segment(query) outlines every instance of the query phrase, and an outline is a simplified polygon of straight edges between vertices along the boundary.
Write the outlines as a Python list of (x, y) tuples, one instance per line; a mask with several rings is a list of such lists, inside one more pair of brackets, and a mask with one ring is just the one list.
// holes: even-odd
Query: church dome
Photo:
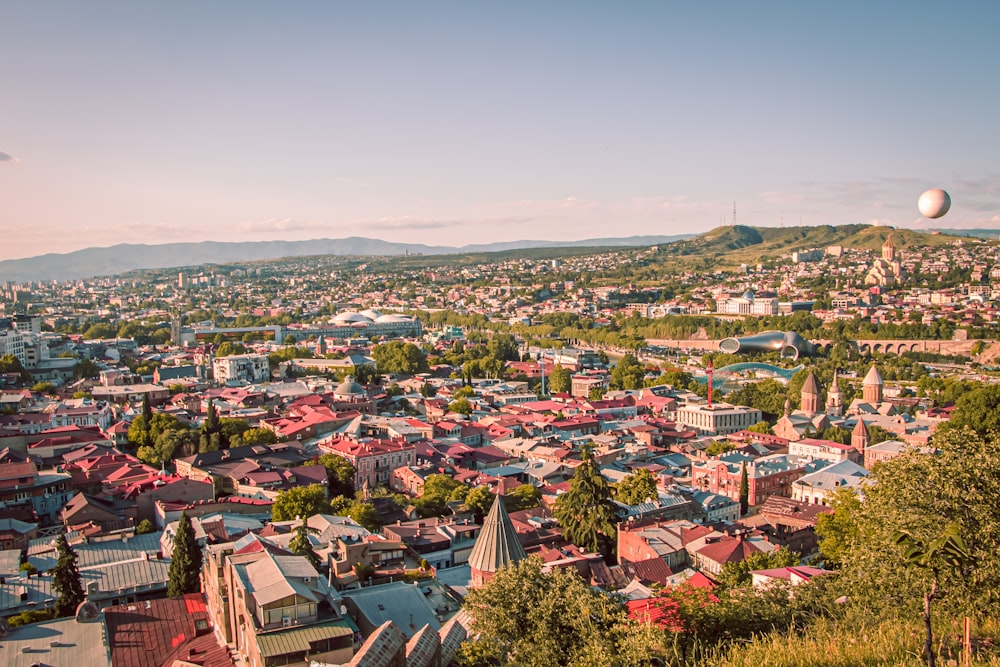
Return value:
[(338, 399), (351, 399), (367, 396), (367, 391), (359, 384), (355, 380), (354, 376), (348, 375), (341, 384), (334, 389), (334, 397)]

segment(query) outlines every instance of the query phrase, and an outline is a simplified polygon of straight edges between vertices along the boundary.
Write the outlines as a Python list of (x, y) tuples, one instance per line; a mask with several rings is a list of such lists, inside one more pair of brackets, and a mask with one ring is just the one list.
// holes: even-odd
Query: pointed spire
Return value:
[(868, 403), (877, 407), (883, 400), (883, 390), (884, 382), (875, 365), (874, 362), (863, 382), (863, 400)]
[(473, 585), (480, 585), (490, 580), (497, 571), (504, 566), (524, 559), (528, 556), (519, 541), (512, 522), (504, 506), (502, 498), (498, 494), (484, 522), (483, 527), (469, 556), (468, 562), (471, 570)]
[(870, 440), (870, 436), (864, 421), (859, 417), (858, 421), (853, 430), (851, 436), (851, 446), (862, 454), (867, 447)]
[(816, 415), (819, 411), (819, 399), (820, 391), (814, 373), (810, 370), (801, 391), (801, 405), (803, 412), (809, 415)]
[(838, 377), (838, 370), (835, 368), (831, 386), (828, 393), (826, 409), (827, 413), (833, 415), (838, 416), (842, 415), (843, 408), (841, 391), (839, 390)]

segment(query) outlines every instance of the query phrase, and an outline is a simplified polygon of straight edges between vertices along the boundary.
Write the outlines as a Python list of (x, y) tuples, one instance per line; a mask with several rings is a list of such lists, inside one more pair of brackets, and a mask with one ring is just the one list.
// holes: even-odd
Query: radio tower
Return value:
[(736, 226), (736, 203), (734, 200), (733, 205), (733, 209), (732, 222), (733, 226)]

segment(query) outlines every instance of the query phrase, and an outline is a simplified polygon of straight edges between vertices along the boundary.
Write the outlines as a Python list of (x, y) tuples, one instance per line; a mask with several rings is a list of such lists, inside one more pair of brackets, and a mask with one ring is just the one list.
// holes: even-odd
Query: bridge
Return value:
[[(867, 356), (874, 354), (901, 354), (907, 352), (922, 352), (938, 354), (971, 357), (972, 348), (978, 343), (979, 339), (961, 340), (904, 340), (882, 339), (860, 339), (851, 342), (860, 354)], [(720, 340), (712, 339), (649, 339), (646, 344), (704, 352), (718, 352)], [(810, 340), (816, 347), (817, 351), (829, 351), (835, 342), (831, 340)], [(982, 341), (984, 349), (993, 341)]]
[[(775, 365), (757, 362), (745, 362), (725, 366), (713, 370), (713, 389), (723, 389), (724, 385), (736, 376), (748, 371), (752, 371), (760, 375), (778, 378), (785, 382), (789, 381), (796, 373), (805, 368), (802, 364), (790, 369), (783, 368)], [(707, 384), (707, 373), (696, 375), (694, 379), (703, 384)]]

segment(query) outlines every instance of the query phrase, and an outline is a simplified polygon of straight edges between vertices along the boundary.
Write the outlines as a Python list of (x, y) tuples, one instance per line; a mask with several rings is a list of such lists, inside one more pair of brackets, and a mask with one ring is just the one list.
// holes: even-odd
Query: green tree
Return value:
[(328, 478), (328, 495), (332, 498), (340, 496), (353, 497), (356, 491), (354, 479), (356, 471), (353, 465), (344, 458), (335, 454), (322, 454), (317, 461), (327, 470)]
[(819, 539), (819, 551), (828, 566), (838, 566), (842, 563), (845, 553), (855, 544), (859, 537), (859, 532), (857, 515), (861, 505), (861, 501), (856, 493), (850, 488), (842, 488), (834, 492), (830, 503), (833, 513), (825, 513), (818, 516), (815, 531)]
[(1000, 541), (1000, 465), (1000, 434), (981, 437), (972, 429), (939, 431), (931, 441), (936, 450), (934, 454), (912, 450), (876, 466), (864, 491), (864, 498), (850, 514), (838, 518), (850, 526), (841, 529), (842, 534), (857, 535), (848, 542), (842, 552), (841, 582), (852, 601), (868, 609), (894, 613), (900, 610), (916, 610), (912, 605), (925, 594), (926, 579), (913, 576), (907, 559), (894, 545), (894, 537), (904, 530), (921, 544), (930, 545), (941, 535), (942, 526), (957, 525), (970, 555), (958, 572), (950, 568), (939, 571), (941, 583), (934, 599), (952, 614), (988, 614), (1000, 606), (1000, 554), (995, 547)]
[(299, 518), (305, 519), (316, 514), (331, 514), (331, 507), (324, 486), (319, 483), (306, 486), (294, 487), (278, 493), (271, 510), (272, 521), (287, 521)]
[(505, 498), (510, 501), (510, 511), (517, 511), (529, 509), (539, 506), (541, 494), (537, 487), (530, 484), (522, 484), (509, 493)]
[(772, 569), (797, 565), (801, 558), (799, 553), (786, 549), (776, 549), (770, 553), (758, 552), (752, 553), (744, 560), (725, 564), (718, 580), (721, 585), (728, 587), (735, 587), (746, 586), (752, 582), (751, 572), (757, 570)]
[(168, 597), (178, 597), (186, 594), (200, 592), (201, 583), (202, 551), (196, 540), (193, 527), (185, 512), (182, 511), (174, 538), (168, 573), (168, 580), (167, 593)]
[(461, 646), (462, 663), (468, 665), (524, 665), (534, 667), (556, 667), (564, 665), (601, 665), (606, 667), (645, 666), (655, 664), (654, 660), (665, 657), (662, 633), (639, 633), (640, 627), (629, 620), (619, 599), (591, 587), (574, 572), (556, 568), (551, 574), (542, 573), (542, 561), (537, 557), (530, 558), (500, 569), (489, 583), (469, 591), (463, 608), (471, 615), (471, 640)]
[(520, 357), (518, 346), (514, 336), (507, 334), (496, 334), (490, 338), (487, 344), (488, 356), (501, 361), (518, 361)]
[(400, 341), (390, 341), (390, 342), (372, 346), (372, 356), (380, 373), (395, 373), (412, 375), (413, 374), (427, 372), (429, 368), (426, 356), (420, 347), (412, 343)]
[(984, 438), (991, 433), (1000, 432), (1000, 385), (989, 384), (980, 386), (969, 392), (963, 394), (956, 400), (954, 412), (949, 420), (942, 428), (961, 429), (967, 426)]
[(35, 393), (42, 394), (51, 395), (55, 393), (55, 385), (51, 382), (45, 381), (35, 383), (31, 388), (31, 391)]
[(562, 393), (569, 392), (571, 388), (572, 378), (571, 372), (560, 364), (556, 364), (552, 369), (547, 378), (549, 391), (552, 393)]
[(437, 391), (435, 387), (431, 384), (429, 382), (425, 382), (420, 388), (420, 393), (422, 397), (427, 398), (432, 398), (436, 395)]
[(923, 650), (923, 656), (929, 667), (935, 667), (935, 654), (933, 648), (933, 636), (931, 610), (932, 603), (937, 594), (940, 577), (944, 569), (959, 573), (966, 562), (970, 560), (970, 555), (961, 536), (961, 527), (956, 523), (951, 523), (938, 536), (926, 544), (905, 530), (898, 530), (893, 537), (894, 542), (905, 549), (904, 557), (909, 565), (924, 569), (930, 573), (931, 581), (924, 595), (923, 617), (925, 629), (925, 642)]
[(628, 505), (635, 505), (657, 499), (658, 495), (657, 483), (651, 472), (646, 468), (640, 468), (624, 478), (615, 486), (615, 500)]
[(749, 509), (749, 491), (748, 476), (746, 462), (744, 461), (741, 468), (741, 474), (739, 488), (739, 494), (740, 510), (741, 516), (745, 516)]
[(233, 447), (257, 445), (269, 445), (277, 443), (279, 440), (278, 435), (272, 430), (265, 428), (249, 428), (240, 434), (232, 436), (229, 441), (229, 446)]
[(96, 363), (89, 359), (85, 358), (79, 360), (74, 368), (74, 379), (90, 379), (98, 377), (101, 369)]
[(766, 421), (760, 421), (748, 427), (747, 430), (753, 432), (768, 435), (774, 435), (770, 424)]
[(0, 357), (0, 374), (12, 373), (16, 373), (20, 376), (20, 381), (25, 384), (30, 381), (31, 377), (30, 373), (24, 368), (19, 359), (12, 354), (6, 354)]
[(153, 413), (148, 392), (143, 394), (141, 401), (141, 406), (140, 415), (147, 426), (152, 423)]
[(452, 493), (456, 488), (464, 486), (449, 475), (439, 474), (431, 474), (424, 480), (423, 494), (413, 502), (420, 517), (430, 517), (442, 515)]
[(639, 363), (634, 355), (630, 354), (626, 354), (612, 370), (610, 378), (610, 387), (613, 389), (638, 389), (644, 387), (645, 371), (643, 366)]
[(475, 487), (469, 490), (464, 500), (465, 507), (474, 514), (478, 523), (481, 523), (495, 499), (494, 494), (490, 491), (489, 487), (484, 485)]
[(581, 453), (582, 461), (575, 471), (568, 490), (557, 499), (553, 514), (562, 527), (564, 537), (574, 544), (593, 553), (609, 554), (616, 534), (617, 508), (612, 499), (612, 490), (610, 485), (600, 472), (589, 446), (585, 446)]
[(85, 596), (77, 563), (77, 555), (68, 543), (64, 533), (60, 533), (56, 540), (57, 562), (51, 573), (53, 589), (57, 596), (55, 604), (55, 613), (57, 617), (69, 616), (75, 613), (79, 604), (84, 601)]
[(461, 414), (467, 417), (471, 415), (473, 409), (472, 405), (467, 398), (461, 398), (451, 402), (448, 406), (449, 411)]
[(144, 519), (140, 521), (136, 527), (136, 534), (139, 535), (155, 532), (155, 527), (152, 522), (148, 519)]
[(305, 556), (312, 566), (319, 572), (322, 561), (320, 557), (316, 552), (309, 536), (312, 534), (319, 534), (318, 530), (309, 526), (304, 519), (293, 530), (295, 535), (289, 543), (289, 550), (296, 555)]

